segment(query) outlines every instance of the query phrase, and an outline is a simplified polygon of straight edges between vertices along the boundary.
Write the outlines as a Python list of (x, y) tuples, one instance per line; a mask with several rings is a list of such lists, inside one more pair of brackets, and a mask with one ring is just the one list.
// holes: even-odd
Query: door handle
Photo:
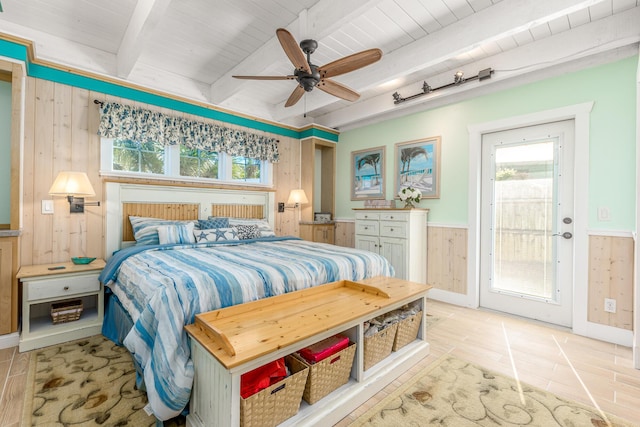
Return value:
[(560, 236), (564, 238), (565, 239), (571, 239), (573, 237), (572, 233), (568, 232), (563, 232), (565, 233), (558, 233), (551, 235), (554, 236)]

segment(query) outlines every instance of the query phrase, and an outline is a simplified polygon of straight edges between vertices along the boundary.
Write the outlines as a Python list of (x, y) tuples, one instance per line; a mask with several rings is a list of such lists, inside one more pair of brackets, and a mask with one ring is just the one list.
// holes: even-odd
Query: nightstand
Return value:
[[(17, 275), (22, 284), (22, 328), (19, 344), (19, 351), (25, 351), (95, 335), (101, 333), (104, 311), (104, 301), (103, 288), (98, 278), (105, 265), (105, 260), (97, 259), (86, 265), (76, 265), (70, 262), (41, 265), (22, 266)], [(57, 308), (69, 304), (72, 319), (79, 305), (83, 308), (78, 320), (62, 321), (58, 320), (55, 324), (52, 317), (52, 307)], [(56, 267), (65, 267), (57, 269), (49, 270)]]

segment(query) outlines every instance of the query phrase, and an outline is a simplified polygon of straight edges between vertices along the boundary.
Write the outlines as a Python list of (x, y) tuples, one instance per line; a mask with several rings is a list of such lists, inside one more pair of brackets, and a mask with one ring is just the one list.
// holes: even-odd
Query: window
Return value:
[(118, 140), (113, 142), (113, 157), (112, 166), (113, 170), (132, 172), (145, 173), (162, 174), (164, 170), (165, 147), (156, 143), (141, 143), (129, 140)]
[(256, 185), (272, 185), (271, 162), (239, 156), (232, 156), (225, 153), (210, 152), (198, 149), (190, 149), (179, 145), (166, 146), (156, 143), (141, 143), (130, 140), (119, 140), (102, 137), (101, 150), (101, 173), (105, 175), (128, 176), (147, 176), (151, 175), (155, 178), (164, 178), (206, 182), (215, 181)]
[(218, 179), (219, 164), (218, 159), (218, 153), (205, 151), (198, 149), (190, 149), (180, 146), (180, 176), (196, 177), (203, 178)]
[(232, 156), (232, 180), (239, 180), (249, 182), (260, 182), (261, 160), (253, 159), (239, 156)]

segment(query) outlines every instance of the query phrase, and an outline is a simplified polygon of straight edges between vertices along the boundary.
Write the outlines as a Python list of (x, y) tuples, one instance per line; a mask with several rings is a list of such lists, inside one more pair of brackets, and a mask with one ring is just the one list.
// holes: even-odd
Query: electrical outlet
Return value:
[(615, 299), (605, 298), (604, 301), (604, 310), (605, 312), (614, 313), (616, 312), (616, 301)]
[(278, 205), (278, 212), (281, 213), (285, 212), (285, 203), (281, 202), (279, 202)]

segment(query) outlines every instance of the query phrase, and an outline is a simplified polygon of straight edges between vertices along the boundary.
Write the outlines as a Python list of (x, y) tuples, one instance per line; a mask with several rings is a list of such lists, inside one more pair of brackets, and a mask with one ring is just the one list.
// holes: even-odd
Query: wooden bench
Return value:
[[(430, 286), (388, 277), (378, 277), (356, 282), (341, 281), (197, 315), (194, 324), (185, 327), (191, 338), (192, 356), (195, 372), (188, 423), (193, 426), (239, 426), (240, 408), (240, 375), (337, 333), (342, 333), (358, 344), (349, 382), (313, 405), (302, 404), (299, 413), (281, 425), (330, 425), (340, 420), (428, 354), (429, 350), (425, 330), (426, 296)], [(394, 353), (368, 370), (363, 370), (364, 330), (363, 323), (368, 320), (417, 300), (422, 308), (422, 323), (416, 341)]]

